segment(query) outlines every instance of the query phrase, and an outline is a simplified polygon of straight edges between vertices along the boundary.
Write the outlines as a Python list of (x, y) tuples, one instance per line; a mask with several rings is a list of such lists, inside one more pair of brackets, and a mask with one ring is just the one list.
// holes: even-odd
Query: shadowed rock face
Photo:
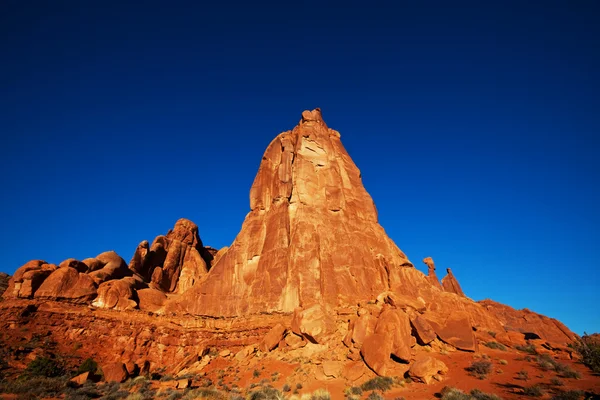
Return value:
[(414, 268), (407, 258), (389, 238), (378, 222), (377, 212), (372, 199), (363, 186), (360, 173), (343, 146), (338, 132), (327, 127), (319, 109), (304, 112), (298, 125), (293, 130), (279, 134), (267, 148), (250, 192), (250, 211), (243, 224), (241, 231), (207, 276), (174, 304), (170, 304), (171, 309), (182, 309), (195, 314), (232, 316), (267, 311), (292, 312), (297, 306), (307, 307), (314, 303), (323, 302), (332, 305), (356, 304), (357, 300), (373, 298), (393, 285), (392, 277), (399, 268)]
[(6, 290), (8, 288), (8, 284), (10, 277), (8, 274), (1, 272), (0, 273), (0, 301), (2, 296), (2, 295)]

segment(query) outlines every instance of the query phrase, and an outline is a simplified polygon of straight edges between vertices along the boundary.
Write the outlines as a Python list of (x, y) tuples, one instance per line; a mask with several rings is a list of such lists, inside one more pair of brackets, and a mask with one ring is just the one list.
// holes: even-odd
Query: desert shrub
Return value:
[(274, 388), (269, 386), (265, 386), (255, 391), (250, 392), (247, 397), (248, 400), (283, 400), (284, 398), (283, 394)]
[(503, 359), (499, 360), (499, 363), (502, 365), (507, 365), (508, 363), (508, 361)]
[(456, 388), (450, 387), (444, 387), (441, 392), (441, 400), (471, 400), (471, 397), (467, 394)]
[(314, 391), (311, 396), (311, 400), (330, 400), (331, 397), (329, 392), (327, 390), (323, 389), (318, 389)]
[(489, 342), (486, 342), (484, 345), (489, 348), (494, 349), (503, 350), (501, 351), (505, 351), (508, 349), (503, 344), (493, 341)]
[(486, 393), (485, 393), (477, 389), (473, 389), (470, 393), (472, 399), (475, 400), (503, 400), (498, 396), (494, 394)]
[(576, 390), (569, 390), (571, 391), (567, 391), (561, 392), (555, 395), (550, 399), (552, 400), (579, 400), (586, 394), (582, 391)]
[(378, 393), (374, 391), (373, 391), (367, 396), (367, 400), (384, 400), (384, 398)]
[(524, 370), (521, 370), (517, 372), (517, 379), (526, 381), (530, 378), (529, 377), (528, 371)]
[(285, 383), (282, 389), (283, 392), (289, 392), (291, 391), (291, 387), (290, 385), (286, 383), (286, 385)]
[(253, 372), (253, 377), (256, 378), (260, 377), (261, 373), (262, 372), (256, 369)]
[(179, 391), (171, 390), (166, 397), (166, 400), (179, 400), (183, 397), (184, 393)]
[(537, 354), (537, 351), (534, 345), (533, 344), (529, 344), (524, 346), (522, 345), (517, 345), (516, 348), (517, 350), (522, 351), (528, 354), (535, 355)]
[(556, 365), (556, 361), (546, 354), (541, 354), (543, 355), (538, 355), (536, 359), (538, 366), (543, 370), (554, 370)]
[(159, 378), (160, 383), (161, 382), (164, 382), (171, 381), (175, 379), (172, 374), (166, 374)]
[(559, 363), (557, 363), (555, 367), (555, 371), (562, 377), (567, 378), (580, 379), (581, 377), (580, 373), (569, 366), (565, 364)]
[(359, 396), (363, 394), (363, 391), (361, 387), (351, 386), (353, 387), (347, 387), (344, 392), (348, 396), (350, 395)]
[(488, 334), (494, 338), (496, 337), (496, 332), (492, 331), (488, 331)]
[(81, 374), (87, 372), (91, 374), (95, 374), (96, 373), (98, 369), (98, 365), (96, 361), (95, 361), (91, 358), (87, 358), (79, 367), (77, 371), (77, 374)]
[(536, 384), (537, 385), (529, 386), (531, 387), (526, 387), (523, 389), (525, 395), (534, 397), (538, 397), (543, 396), (544, 392), (541, 386)]
[(46, 357), (42, 357), (38, 356), (32, 361), (28, 365), (25, 371), (25, 375), (32, 377), (49, 377), (47, 378), (57, 377), (63, 375), (65, 371), (61, 364), (57, 361), (53, 359)]
[(10, 393), (19, 395), (19, 398), (25, 398), (29, 397), (34, 398), (57, 397), (64, 391), (66, 390), (68, 381), (66, 377), (55, 377), (51, 378), (43, 376), (35, 376), (29, 377), (25, 375), (14, 381), (3, 381), (0, 385), (0, 393)]
[(492, 363), (486, 360), (484, 361), (477, 361), (473, 362), (470, 366), (466, 368), (470, 375), (477, 377), (480, 379), (485, 379), (488, 374), (492, 371)]
[(382, 377), (378, 376), (367, 381), (362, 384), (361, 387), (362, 391), (380, 390), (384, 392), (392, 388), (393, 383), (393, 379), (390, 377)]
[(550, 384), (556, 386), (562, 386), (565, 384), (560, 379), (556, 378), (552, 378), (550, 381)]
[(569, 344), (569, 347), (575, 350), (576, 352), (581, 358), (582, 363), (596, 373), (600, 373), (600, 342), (594, 339), (586, 334), (584, 336), (576, 339), (573, 343)]
[(181, 400), (206, 399), (223, 400), (228, 400), (228, 396), (225, 394), (215, 389), (207, 388), (200, 388), (188, 391), (181, 398)]
[(302, 383), (297, 383), (296, 385), (296, 389), (300, 390), (300, 389), (304, 388), (303, 387)]

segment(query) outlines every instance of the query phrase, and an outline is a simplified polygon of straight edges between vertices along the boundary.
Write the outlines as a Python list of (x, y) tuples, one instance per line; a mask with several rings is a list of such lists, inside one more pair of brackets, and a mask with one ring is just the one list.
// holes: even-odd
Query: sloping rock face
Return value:
[(241, 231), (207, 276), (177, 301), (177, 306), (191, 313), (218, 316), (231, 316), (268, 311), (292, 312), (296, 307), (308, 307), (315, 303), (321, 302), (333, 305), (355, 304), (357, 300), (377, 297), (380, 292), (390, 289), (392, 276), (399, 268), (414, 268), (408, 259), (389, 238), (379, 223), (374, 203), (362, 184), (360, 172), (342, 145), (339, 132), (328, 128), (322, 118), (320, 109), (304, 112), (298, 126), (277, 136), (267, 148), (250, 192), (250, 212), (243, 223)]
[(442, 285), (444, 290), (451, 293), (454, 293), (460, 296), (465, 297), (465, 295), (460, 286), (458, 282), (452, 273), (451, 269), (447, 267), (447, 276), (442, 279)]
[(157, 236), (150, 247), (147, 241), (140, 242), (128, 267), (141, 276), (148, 282), (152, 282), (152, 286), (165, 292), (174, 293), (183, 293), (208, 272), (213, 258), (213, 249), (204, 248), (198, 233), (197, 225), (186, 219), (181, 219), (176, 222), (174, 229), (169, 231), (166, 236)]
[(557, 320), (531, 311), (527, 309), (517, 310), (509, 306), (501, 304), (491, 300), (484, 300), (479, 302), (487, 311), (500, 321), (506, 330), (511, 331), (516, 331), (525, 334), (525, 338), (529, 334), (535, 335), (542, 339), (552, 343), (566, 345), (574, 340), (575, 334), (568, 329), (564, 324)]
[(1, 299), (3, 294), (6, 290), (8, 287), (8, 285), (10, 277), (8, 274), (1, 272), (0, 273), (0, 301)]

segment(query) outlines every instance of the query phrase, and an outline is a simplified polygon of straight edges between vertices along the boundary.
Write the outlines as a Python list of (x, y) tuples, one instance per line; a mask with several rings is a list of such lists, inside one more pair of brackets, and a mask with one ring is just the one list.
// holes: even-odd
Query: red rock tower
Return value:
[(291, 131), (281, 133), (271, 142), (264, 154), (250, 193), (250, 212), (246, 217), (241, 230), (234, 241), (205, 277), (171, 306), (201, 315), (238, 315), (261, 312), (287, 312), (319, 302), (334, 306), (358, 303), (357, 301), (375, 298), (380, 293), (391, 289), (393, 271), (407, 267), (414, 269), (405, 255), (386, 234), (378, 222), (377, 212), (372, 199), (363, 186), (360, 172), (342, 145), (339, 132), (327, 127), (319, 109), (303, 112), (299, 124)]

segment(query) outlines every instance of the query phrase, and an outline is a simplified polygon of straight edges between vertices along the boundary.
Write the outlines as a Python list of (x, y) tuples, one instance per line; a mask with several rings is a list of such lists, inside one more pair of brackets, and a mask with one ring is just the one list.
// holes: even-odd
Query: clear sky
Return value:
[(39, 1), (5, 0), (0, 2), (0, 166), (2, 189), (0, 213), (1, 270), (10, 273), (31, 258), (56, 263), (70, 257), (82, 259), (113, 249), (128, 261), (139, 242), (165, 232), (182, 216), (197, 222), (204, 244), (219, 248), (232, 243), (249, 208), (248, 193), (265, 147), (279, 132), (293, 128), (303, 110), (321, 107), (328, 126), (341, 131), (342, 141), (361, 170), (365, 186), (375, 200), (384, 229), (420, 270), (422, 257), (433, 256), (441, 278), (450, 266), (469, 297), (477, 300), (491, 298), (518, 308), (527, 308), (561, 320), (577, 333), (600, 331), (600, 292), (598, 252), (600, 241), (600, 3), (596, 1), (473, 1), (303, 2), (147, 1)]

